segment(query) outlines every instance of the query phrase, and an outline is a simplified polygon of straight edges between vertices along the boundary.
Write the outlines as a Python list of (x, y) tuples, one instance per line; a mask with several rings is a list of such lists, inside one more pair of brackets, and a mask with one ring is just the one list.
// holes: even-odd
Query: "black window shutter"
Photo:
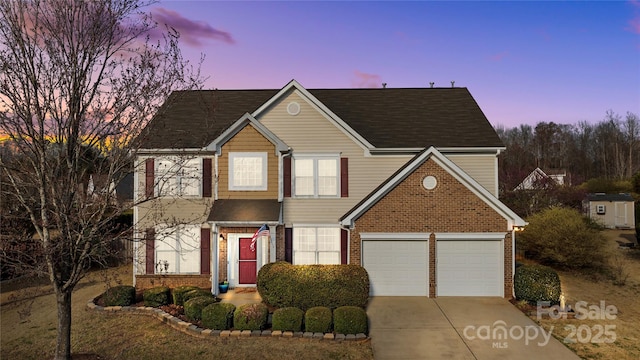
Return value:
[(288, 156), (283, 158), (283, 187), (284, 197), (291, 197), (292, 180), (291, 167), (291, 158), (292, 157)]
[(341, 254), (341, 264), (347, 264), (348, 262), (348, 239), (349, 239), (348, 235), (348, 231), (344, 229), (341, 229), (341, 242), (340, 247), (341, 251), (340, 256)]
[(212, 158), (203, 158), (203, 164), (202, 168), (203, 172), (202, 183), (203, 188), (202, 191), (202, 197), (212, 197)]
[(210, 264), (211, 258), (210, 259), (211, 251), (210, 247), (211, 235), (211, 229), (207, 228), (201, 228), (201, 274), (211, 274), (210, 268)]
[(146, 256), (146, 274), (154, 274), (155, 272), (155, 228), (147, 228), (145, 234)]
[(293, 229), (291, 228), (285, 228), (285, 261), (292, 263), (292, 242), (293, 238), (292, 237), (292, 233)]
[(341, 193), (341, 197), (348, 197), (349, 192), (348, 185), (348, 158), (341, 158), (340, 165), (340, 179)]

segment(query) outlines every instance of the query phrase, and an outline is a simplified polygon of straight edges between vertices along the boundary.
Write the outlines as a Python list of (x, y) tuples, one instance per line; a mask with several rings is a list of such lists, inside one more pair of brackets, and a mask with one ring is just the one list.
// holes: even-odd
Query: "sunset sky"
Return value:
[(609, 109), (624, 116), (627, 111), (640, 115), (640, 1), (506, 2), (425, 2), (308, 2), (304, 1), (276, 2), (163, 1), (150, 8), (156, 20), (173, 26), (180, 32), (184, 56), (196, 62), (200, 53), (207, 55), (202, 67), (202, 74), (209, 77), (207, 88), (234, 89), (281, 88), (293, 78), (308, 89), (323, 88), (379, 87), (384, 82), (389, 87), (428, 87), (431, 81), (438, 87), (462, 86), (469, 89), (492, 124), (510, 127), (543, 121), (572, 124), (585, 120), (594, 123), (603, 119)]

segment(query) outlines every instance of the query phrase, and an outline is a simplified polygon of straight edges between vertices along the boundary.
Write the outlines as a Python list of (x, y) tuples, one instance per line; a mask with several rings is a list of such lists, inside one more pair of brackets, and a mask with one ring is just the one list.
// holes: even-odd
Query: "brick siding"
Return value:
[(211, 275), (136, 275), (136, 290), (142, 290), (159, 286), (165, 286), (171, 288), (184, 285), (191, 285), (207, 289), (211, 289)]

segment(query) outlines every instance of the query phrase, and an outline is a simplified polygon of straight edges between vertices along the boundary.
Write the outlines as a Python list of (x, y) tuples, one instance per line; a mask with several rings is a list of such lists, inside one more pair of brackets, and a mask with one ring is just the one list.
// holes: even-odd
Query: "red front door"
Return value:
[(256, 284), (257, 262), (257, 247), (256, 245), (252, 251), (251, 246), (251, 238), (239, 238), (239, 284)]

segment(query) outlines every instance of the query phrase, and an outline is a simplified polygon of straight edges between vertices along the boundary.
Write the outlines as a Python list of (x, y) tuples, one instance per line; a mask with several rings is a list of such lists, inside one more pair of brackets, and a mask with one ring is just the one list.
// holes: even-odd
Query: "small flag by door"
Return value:
[(251, 244), (250, 247), (251, 251), (255, 251), (256, 242), (259, 237), (265, 236), (269, 236), (270, 234), (269, 228), (267, 224), (264, 224), (255, 232), (251, 240)]

